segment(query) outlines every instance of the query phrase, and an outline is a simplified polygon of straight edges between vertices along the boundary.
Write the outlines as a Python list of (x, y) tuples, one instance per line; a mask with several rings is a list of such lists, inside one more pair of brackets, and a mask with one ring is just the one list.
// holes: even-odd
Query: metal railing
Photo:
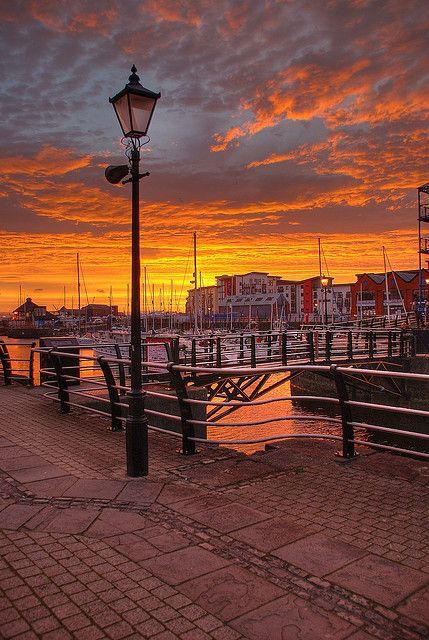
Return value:
[[(30, 386), (34, 385), (34, 353), (35, 342), (6, 342), (0, 339), (0, 375), (3, 379), (4, 385), (10, 385), (13, 381)], [(25, 357), (18, 357), (22, 354), (15, 354), (15, 350), (24, 351)]]
[[(429, 410), (360, 401), (349, 397), (349, 384), (352, 379), (361, 377), (390, 378), (402, 383), (410, 382), (421, 384), (429, 384), (429, 375), (327, 364), (271, 364), (258, 367), (257, 374), (262, 376), (286, 373), (309, 372), (333, 380), (336, 396), (292, 395), (253, 401), (224, 400), (218, 397), (209, 400), (190, 397), (190, 392), (198, 382), (198, 376), (207, 376), (207, 367), (173, 363), (143, 362), (145, 410), (151, 430), (174, 435), (182, 439), (182, 452), (189, 455), (196, 452), (196, 443), (230, 445), (263, 443), (290, 438), (330, 439), (342, 443), (341, 456), (347, 459), (355, 458), (355, 445), (363, 445), (377, 449), (416, 456), (429, 460), (429, 453), (402, 446), (373, 442), (362, 439), (362, 432), (377, 433), (420, 441), (429, 441), (429, 434), (416, 430), (388, 427), (374, 423), (382, 411), (395, 415), (405, 415), (412, 419), (429, 417)], [(46, 396), (59, 402), (61, 411), (67, 413), (74, 407), (110, 418), (112, 431), (121, 430), (126, 419), (128, 406), (124, 396), (129, 390), (129, 385), (121, 379), (120, 366), (130, 367), (130, 359), (101, 356), (84, 356), (52, 349), (48, 352), (53, 366), (42, 371), (51, 379), (43, 383), (48, 389)], [(203, 408), (207, 417), (207, 407), (222, 406), (239, 412), (240, 408), (296, 401), (327, 403), (338, 408), (338, 416), (306, 414), (269, 415), (262, 420), (223, 422), (196, 418), (196, 408)], [(232, 428), (250, 429), (255, 426), (290, 420), (328, 422), (338, 427), (338, 432), (331, 434), (316, 432), (266, 434), (259, 437), (232, 439), (219, 438), (209, 439), (196, 435), (197, 429), (210, 427), (215, 429)], [(242, 366), (238, 367), (210, 367), (210, 375), (234, 380), (236, 384), (255, 375), (255, 367)], [(358, 418), (356, 410), (371, 410), (371, 422), (365, 422)], [(75, 374), (76, 364), (63, 364), (74, 358), (86, 372), (85, 377)], [(172, 399), (171, 389), (176, 400), (176, 412), (164, 408)], [(159, 401), (159, 407), (150, 409), (146, 406), (148, 397)], [(153, 389), (153, 383), (164, 379), (165, 388)], [(172, 422), (178, 427), (174, 432), (163, 423)], [(101, 403), (102, 408), (89, 403), (88, 399)], [(384, 388), (381, 383), (378, 388), (381, 393)]]
[(380, 316), (372, 316), (350, 320), (329, 322), (327, 327), (321, 323), (306, 323), (301, 325), (301, 330), (320, 329), (327, 329), (331, 330), (340, 329), (374, 329), (378, 328), (389, 329), (400, 328), (403, 323), (407, 324), (410, 327), (416, 327), (417, 324), (415, 312), (403, 312), (392, 314), (391, 312), (390, 317), (386, 315)]
[(297, 363), (310, 364), (360, 360), (411, 356), (415, 354), (415, 344), (413, 335), (408, 332), (392, 329), (354, 330), (324, 330), (275, 332), (219, 336), (215, 337), (192, 337), (189, 350), (185, 351), (186, 364), (190, 363), (193, 367), (201, 365), (209, 367), (250, 366), (255, 367), (269, 363), (279, 363), (283, 365)]

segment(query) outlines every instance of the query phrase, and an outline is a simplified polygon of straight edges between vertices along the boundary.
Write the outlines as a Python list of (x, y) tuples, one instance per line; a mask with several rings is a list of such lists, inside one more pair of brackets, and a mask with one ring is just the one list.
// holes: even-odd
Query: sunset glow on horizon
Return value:
[(126, 163), (117, 120), (108, 99), (123, 87), (135, 62), (143, 85), (162, 94), (150, 126), (150, 143), (143, 147), (141, 169), (152, 174), (141, 181), (141, 259), (155, 293), (155, 308), (160, 309), (163, 284), (167, 301), (173, 280), (173, 309), (183, 309), (192, 274), (192, 232), (198, 233), (198, 264), (204, 285), (214, 284), (216, 274), (265, 271), (294, 280), (318, 274), (317, 240), (320, 236), (329, 271), (335, 283), (355, 281), (355, 273), (383, 271), (383, 244), (394, 270), (418, 268), (417, 187), (428, 181), (427, 12), (423, 0), (335, 0), (197, 1), (161, 0), (100, 1), (22, 0), (0, 6), (3, 92), (0, 149), (0, 233), (2, 252), (0, 271), (0, 311), (10, 311), (18, 305), (19, 292), (52, 309), (62, 306), (65, 286), (67, 307), (76, 299), (76, 252), (80, 255), (85, 282), (81, 302), (108, 303), (111, 286), (114, 304), (125, 310), (130, 272), (130, 186), (112, 186), (103, 178), (106, 165)]

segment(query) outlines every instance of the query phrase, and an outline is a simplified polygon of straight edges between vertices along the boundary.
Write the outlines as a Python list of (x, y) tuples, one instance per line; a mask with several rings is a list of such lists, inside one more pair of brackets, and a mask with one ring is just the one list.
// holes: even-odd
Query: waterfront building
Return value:
[[(351, 285), (352, 305), (352, 315), (359, 318), (377, 315), (387, 315), (389, 306), (389, 313), (393, 315), (412, 311), (414, 303), (419, 295), (419, 270), (414, 270), (387, 272), (387, 287), (384, 273), (367, 273), (357, 274), (357, 281)], [(429, 300), (429, 287), (426, 281), (429, 277), (429, 269), (422, 269), (422, 295), (424, 300)], [(387, 304), (387, 293), (388, 291), (389, 304)]]
[(111, 316), (118, 316), (118, 305), (96, 304), (92, 303), (85, 306), (81, 308), (80, 312), (81, 316), (89, 320), (95, 318), (99, 318)]
[[(211, 285), (197, 288), (197, 301), (198, 315), (204, 318), (209, 318), (215, 316), (219, 313), (219, 289), (217, 285)], [(186, 302), (186, 314), (191, 318), (195, 318), (195, 289), (188, 290), (188, 296)]]
[(12, 327), (41, 327), (54, 326), (56, 317), (51, 312), (47, 311), (46, 305), (41, 305), (34, 303), (30, 297), (28, 297), (23, 304), (18, 307), (12, 312), (11, 323)]
[[(216, 285), (197, 288), (197, 305), (200, 310), (199, 315), (204, 318), (210, 317), (225, 323), (240, 326), (257, 325), (262, 321), (276, 324), (280, 322), (299, 323), (312, 322), (323, 323), (327, 317), (331, 321), (349, 320), (351, 309), (351, 284), (333, 284), (333, 278), (329, 277), (327, 287), (323, 286), (321, 276), (316, 276), (300, 280), (285, 279), (277, 275), (272, 275), (267, 272), (252, 271), (244, 274), (222, 275), (216, 277)], [(194, 305), (195, 289), (188, 291), (186, 310), (190, 317), (195, 315)]]

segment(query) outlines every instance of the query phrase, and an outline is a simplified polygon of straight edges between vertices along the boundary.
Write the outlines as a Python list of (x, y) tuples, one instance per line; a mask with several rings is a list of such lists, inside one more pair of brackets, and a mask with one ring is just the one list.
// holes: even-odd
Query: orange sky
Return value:
[(144, 148), (142, 170), (152, 173), (141, 182), (142, 264), (147, 266), (149, 282), (155, 284), (155, 306), (159, 307), (160, 287), (168, 299), (171, 279), (174, 283), (174, 308), (182, 307), (193, 269), (190, 254), (193, 230), (198, 231), (199, 263), (204, 284), (213, 284), (215, 274), (260, 270), (298, 279), (318, 273), (317, 237), (321, 237), (329, 271), (337, 282), (352, 281), (357, 272), (383, 270), (381, 246), (385, 246), (394, 269), (417, 268), (416, 187), (429, 180), (427, 119), (428, 113), (425, 6), (424, 0), (386, 0), (381, 4), (375, 0), (312, 0), (249, 2), (199, 0), (188, 5), (177, 0), (91, 2), (92, 12), (84, 1), (31, 0), (0, 7), (0, 43), (5, 113), (0, 128), (0, 235), (2, 250), (0, 266), (0, 310), (17, 307), (20, 285), (24, 294), (51, 308), (62, 305), (65, 285), (68, 307), (76, 296), (76, 251), (80, 253), (89, 301), (107, 302), (111, 285), (114, 303), (124, 309), (130, 269), (130, 187), (108, 185), (103, 176), (105, 165), (125, 163), (118, 125), (107, 99), (124, 86), (134, 61), (144, 85), (162, 93), (150, 128), (151, 142)]

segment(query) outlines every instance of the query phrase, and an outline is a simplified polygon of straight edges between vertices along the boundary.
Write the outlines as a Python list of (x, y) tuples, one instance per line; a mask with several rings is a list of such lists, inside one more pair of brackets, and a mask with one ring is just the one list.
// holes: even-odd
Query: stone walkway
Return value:
[(428, 483), (428, 464), (366, 450), (352, 463), (340, 464), (334, 460), (335, 446), (324, 441), (290, 441), (274, 449), (249, 457), (224, 449), (206, 447), (198, 456), (183, 458), (176, 453), (180, 440), (157, 434), (150, 435), (150, 477), (130, 480), (124, 476), (124, 434), (108, 432), (106, 420), (75, 411), (62, 417), (36, 390), (0, 386), (0, 463), (1, 475), (0, 524), (0, 637), (19, 640), (76, 638), (80, 640), (152, 638), (159, 640), (235, 640), (242, 637), (252, 640), (371, 640), (409, 640), (429, 637)]

